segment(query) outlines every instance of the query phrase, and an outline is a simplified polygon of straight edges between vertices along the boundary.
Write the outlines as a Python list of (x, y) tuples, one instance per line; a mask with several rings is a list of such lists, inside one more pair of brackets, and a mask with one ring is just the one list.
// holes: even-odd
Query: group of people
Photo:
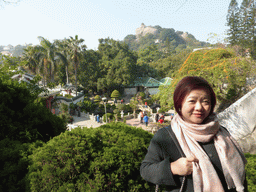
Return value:
[(177, 113), (173, 118), (170, 125), (157, 131), (150, 142), (147, 153), (141, 164), (140, 171), (142, 177), (147, 181), (156, 184), (156, 192), (159, 186), (163, 187), (166, 192), (182, 191), (191, 192), (247, 192), (248, 189), (245, 170), (246, 160), (242, 150), (238, 144), (226, 128), (220, 125), (214, 110), (216, 103), (216, 96), (211, 86), (204, 78), (195, 76), (186, 76), (177, 85), (173, 94), (174, 108)]
[[(146, 126), (148, 126), (149, 118), (150, 117), (148, 117), (146, 112), (141, 111), (140, 114), (140, 119), (141, 117), (140, 122), (141, 123), (143, 123), (144, 122)], [(157, 111), (155, 118), (156, 122), (158, 122), (162, 124), (163, 123), (165, 118), (164, 114), (161, 114), (161, 117)]]
[[(165, 118), (164, 114), (163, 114), (160, 116), (158, 112), (157, 112), (155, 116), (155, 121), (161, 123), (161, 125), (164, 121), (164, 117)], [(159, 117), (160, 117), (160, 118), (159, 119)]]

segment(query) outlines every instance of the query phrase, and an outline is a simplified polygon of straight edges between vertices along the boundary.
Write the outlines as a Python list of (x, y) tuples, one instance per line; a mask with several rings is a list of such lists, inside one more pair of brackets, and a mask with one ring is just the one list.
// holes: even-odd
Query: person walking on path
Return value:
[(99, 117), (99, 113), (97, 116), (97, 122), (100, 123)]
[(155, 117), (155, 121), (158, 122), (159, 120), (159, 113), (157, 112)]
[(143, 111), (140, 112), (140, 116), (141, 120), (140, 118), (140, 123), (143, 123), (143, 119), (144, 115)]
[(145, 123), (145, 124), (147, 128), (149, 118), (148, 117), (146, 113), (143, 119)]

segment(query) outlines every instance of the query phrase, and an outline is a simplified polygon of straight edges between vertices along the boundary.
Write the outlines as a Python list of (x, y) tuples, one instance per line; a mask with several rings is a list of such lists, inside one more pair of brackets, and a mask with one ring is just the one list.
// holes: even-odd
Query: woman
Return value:
[(173, 96), (175, 109), (178, 114), (175, 115), (169, 127), (160, 129), (154, 136), (151, 141), (146, 155), (141, 165), (141, 175), (145, 180), (158, 185), (163, 185), (166, 191), (181, 191), (196, 192), (218, 192), (247, 191), (247, 183), (245, 177), (245, 168), (246, 160), (239, 146), (226, 129), (220, 126), (214, 113), (213, 113), (216, 102), (216, 97), (214, 91), (206, 80), (200, 77), (193, 77), (189, 76), (182, 79), (177, 85)]

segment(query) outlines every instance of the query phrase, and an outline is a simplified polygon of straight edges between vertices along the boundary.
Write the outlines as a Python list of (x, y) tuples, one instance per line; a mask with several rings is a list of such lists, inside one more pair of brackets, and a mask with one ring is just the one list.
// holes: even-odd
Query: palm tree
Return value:
[(40, 50), (40, 61), (41, 59), (40, 65), (41, 67), (44, 66), (44, 70), (45, 74), (48, 68), (51, 83), (52, 82), (54, 82), (54, 75), (56, 71), (57, 65), (56, 61), (60, 60), (64, 63), (68, 62), (67, 61), (64, 55), (57, 51), (57, 48), (56, 48), (54, 43), (52, 43), (48, 40), (40, 36), (38, 38), (40, 41), (40, 46), (38, 46), (36, 47), (39, 52)]
[(31, 70), (35, 75), (37, 73), (39, 65), (39, 52), (34, 48), (36, 47), (30, 46), (29, 46), (25, 48), (23, 53), (22, 60), (27, 62), (26, 65), (30, 71)]
[(70, 39), (68, 39), (68, 45), (70, 49), (70, 53), (71, 59), (73, 62), (74, 67), (75, 71), (75, 81), (76, 93), (76, 97), (77, 95), (77, 69), (82, 56), (81, 51), (86, 49), (86, 47), (85, 45), (81, 45), (84, 41), (84, 39), (78, 39), (78, 35), (76, 35), (75, 38), (74, 38), (70, 36)]
[(44, 60), (44, 65), (45, 69), (49, 67), (49, 71), (50, 81), (53, 82), (54, 80), (54, 74), (56, 67), (55, 56), (55, 52), (56, 50), (54, 44), (53, 44), (48, 40), (40, 36), (38, 38), (40, 42), (41, 48), (40, 46), (41, 52), (41, 59)]
[[(63, 39), (65, 40), (55, 40), (54, 43), (55, 43), (57, 48), (61, 54), (65, 57), (65, 62), (63, 62), (64, 66), (65, 66), (66, 76), (66, 84), (67, 84), (71, 83), (69, 81), (69, 75), (68, 68), (70, 59), (70, 55), (68, 54), (69, 52), (68, 42), (67, 39)], [(64, 61), (63, 58), (62, 61)]]

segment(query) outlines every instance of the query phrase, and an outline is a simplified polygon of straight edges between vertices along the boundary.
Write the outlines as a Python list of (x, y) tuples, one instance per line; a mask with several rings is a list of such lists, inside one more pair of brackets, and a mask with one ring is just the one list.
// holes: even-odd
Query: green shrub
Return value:
[(158, 112), (160, 113), (164, 113), (168, 111), (168, 109), (164, 107), (161, 107)]
[(126, 104), (124, 110), (124, 111), (132, 113), (133, 112), (132, 107), (128, 104)]
[(29, 168), (29, 174), (28, 178), (31, 185), (31, 191), (114, 191), (149, 191), (153, 189), (141, 178), (139, 170), (141, 162), (144, 158), (152, 135), (144, 130), (129, 126), (122, 123), (111, 123), (100, 127), (92, 129), (86, 128), (79, 128), (73, 129), (55, 137), (42, 147), (38, 149), (30, 156), (32, 164)]
[(113, 110), (114, 115), (113, 120), (115, 121), (119, 121), (117, 120), (121, 119), (121, 117), (120, 110), (117, 108)]
[(248, 185), (248, 191), (252, 192), (255, 191), (256, 191), (256, 154), (252, 154), (246, 153), (248, 154), (245, 154), (247, 161), (248, 162), (246, 166), (246, 174)]
[(120, 111), (124, 110), (122, 111), (124, 111), (126, 106), (125, 104), (117, 104), (116, 108)]
[(141, 100), (144, 100), (146, 96), (147, 95), (143, 92), (139, 92), (137, 95), (139, 96)]
[(10, 81), (2, 82), (0, 79), (0, 112), (1, 116), (0, 121), (1, 128), (0, 133), (0, 140), (5, 138), (9, 138), (12, 140), (18, 140), (23, 143), (32, 142), (39, 140), (48, 141), (50, 138), (55, 136), (66, 130), (65, 123), (58, 117), (50, 112), (50, 110), (45, 107), (45, 103), (35, 102), (37, 96), (32, 94), (25, 84), (14, 81)]
[(120, 97), (120, 94), (118, 90), (114, 90), (111, 94), (111, 98), (115, 98), (115, 99)]
[(83, 106), (83, 101), (80, 101), (76, 103), (77, 107), (78, 107), (82, 108)]
[(67, 93), (64, 97), (69, 99), (73, 98), (73, 96), (68, 94)]
[(60, 110), (62, 113), (67, 112), (68, 112), (68, 105), (64, 103), (61, 103), (60, 106)]
[(97, 103), (101, 101), (101, 97), (98, 95), (97, 95), (94, 97), (94, 101)]
[(148, 107), (149, 106), (153, 105), (154, 101), (152, 98), (147, 98), (149, 99), (145, 99), (144, 102), (147, 102)]
[[(113, 114), (111, 113), (107, 113), (107, 119), (113, 119)], [(106, 114), (104, 114), (103, 117), (103, 121), (106, 122)]]
[(56, 94), (56, 97), (63, 97), (63, 95), (59, 93), (60, 94)]
[(67, 113), (61, 113), (58, 115), (66, 124), (71, 123), (75, 120), (74, 119), (70, 114), (66, 112)]
[(92, 102), (90, 99), (86, 99), (82, 102), (81, 107), (81, 111), (86, 112), (92, 113), (97, 107), (97, 104)]
[(6, 191), (11, 192), (30, 191), (30, 189), (29, 185), (27, 181), (26, 175), (28, 172), (28, 168), (30, 161), (29, 163), (28, 155), (31, 155), (33, 149), (43, 145), (43, 141), (37, 141), (33, 143), (21, 143), (20, 141), (10, 140), (9, 138), (5, 138), (7, 139), (0, 140), (0, 156), (1, 154), (0, 163), (0, 191)]
[(7, 138), (0, 141), (0, 152), (1, 156), (0, 161), (0, 191), (4, 191), (8, 188), (8, 191), (25, 191), (25, 175), (27, 171), (28, 161), (24, 160), (21, 155), (19, 151), (24, 150), (24, 147), (20, 141), (13, 141), (8, 138)]
[(50, 82), (48, 84), (47, 82), (47, 87), (51, 89), (57, 86), (56, 83)]
[(77, 108), (77, 105), (72, 102), (72, 103), (69, 104), (69, 108), (73, 110)]

